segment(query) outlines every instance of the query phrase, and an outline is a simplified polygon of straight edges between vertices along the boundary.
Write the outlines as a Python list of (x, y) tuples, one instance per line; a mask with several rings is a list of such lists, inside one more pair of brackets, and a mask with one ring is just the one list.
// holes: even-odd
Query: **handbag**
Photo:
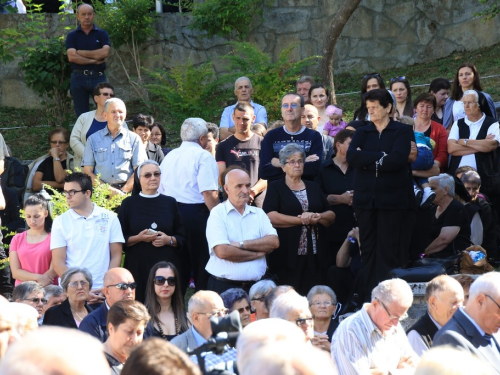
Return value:
[(435, 262), (436, 263), (409, 268), (396, 268), (391, 270), (389, 274), (389, 278), (399, 278), (404, 280), (408, 282), (427, 282), (438, 276), (446, 273), (446, 269), (441, 263)]
[(462, 257), (461, 253), (445, 258), (425, 258), (417, 260), (412, 263), (412, 267), (417, 267), (428, 266), (434, 264), (439, 264), (443, 266), (446, 274), (451, 275), (460, 273), (460, 262)]

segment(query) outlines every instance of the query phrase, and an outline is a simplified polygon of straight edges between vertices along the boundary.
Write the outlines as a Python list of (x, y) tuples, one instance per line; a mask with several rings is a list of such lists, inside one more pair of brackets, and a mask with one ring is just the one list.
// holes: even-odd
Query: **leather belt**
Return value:
[(232, 280), (211, 275), (214, 279), (233, 285), (243, 287), (247, 287), (251, 286), (260, 280), (252, 280), (242, 281)]
[(72, 72), (85, 75), (96, 76), (100, 76), (104, 75), (104, 71), (88, 70), (76, 70), (76, 69), (72, 71)]

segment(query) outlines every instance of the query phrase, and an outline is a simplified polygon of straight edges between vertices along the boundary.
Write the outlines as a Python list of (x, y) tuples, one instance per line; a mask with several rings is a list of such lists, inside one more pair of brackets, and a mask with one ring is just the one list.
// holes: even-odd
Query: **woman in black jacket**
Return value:
[(370, 119), (369, 124), (356, 130), (347, 153), (347, 162), (355, 169), (353, 205), (358, 223), (360, 238), (363, 269), (361, 271), (365, 278), (365, 300), (369, 299), (373, 288), (381, 281), (386, 279), (391, 269), (406, 265), (413, 226), (415, 218), (413, 209), (415, 204), (411, 179), (411, 167), (408, 163), (414, 134), (411, 127), (394, 121), (389, 117), (394, 110), (394, 103), (388, 91), (377, 89), (366, 93), (366, 103)]

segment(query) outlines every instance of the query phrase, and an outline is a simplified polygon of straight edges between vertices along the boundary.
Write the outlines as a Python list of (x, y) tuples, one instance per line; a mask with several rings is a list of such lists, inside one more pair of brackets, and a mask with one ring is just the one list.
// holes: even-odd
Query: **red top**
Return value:
[(441, 167), (441, 172), (444, 172), (448, 164), (448, 157), (447, 146), (448, 134), (444, 126), (434, 121), (431, 121), (431, 131), (430, 138), (436, 142), (436, 144), (433, 151), (434, 159), (440, 163)]

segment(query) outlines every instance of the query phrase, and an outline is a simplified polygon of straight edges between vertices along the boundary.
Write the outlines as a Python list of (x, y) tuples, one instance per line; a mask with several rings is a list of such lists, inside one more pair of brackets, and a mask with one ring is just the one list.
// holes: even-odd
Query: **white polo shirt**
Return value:
[(190, 204), (196, 204), (205, 203), (203, 196), (204, 191), (218, 191), (218, 168), (215, 159), (210, 152), (203, 149), (198, 143), (192, 142), (182, 142), (180, 147), (169, 152), (162, 162), (160, 167), (161, 173), (161, 182), (158, 191), (163, 194), (175, 198), (179, 203)]
[(103, 288), (103, 276), (109, 268), (110, 258), (110, 254), (109, 243), (123, 243), (125, 242), (119, 221), (116, 214), (93, 204), (94, 208), (91, 214), (86, 218), (80, 215), (71, 209), (54, 219), (51, 234), (51, 242), (50, 246), (51, 250), (62, 247), (66, 247), (66, 265), (69, 267), (76, 267), (87, 268), (91, 272), (93, 279), (93, 288)]
[(215, 246), (223, 244), (228, 244), (232, 241), (240, 242), (241, 241), (257, 239), (269, 235), (277, 235), (277, 231), (272, 225), (267, 215), (262, 209), (252, 206), (246, 205), (243, 215), (236, 210), (229, 200), (223, 203), (218, 205), (211, 210), (207, 225), (206, 231), (209, 248), (210, 258), (206, 267), (207, 272), (215, 276), (232, 280), (243, 281), (260, 280), (265, 273), (267, 264), (265, 257), (246, 262), (236, 263), (218, 258), (214, 251)]

